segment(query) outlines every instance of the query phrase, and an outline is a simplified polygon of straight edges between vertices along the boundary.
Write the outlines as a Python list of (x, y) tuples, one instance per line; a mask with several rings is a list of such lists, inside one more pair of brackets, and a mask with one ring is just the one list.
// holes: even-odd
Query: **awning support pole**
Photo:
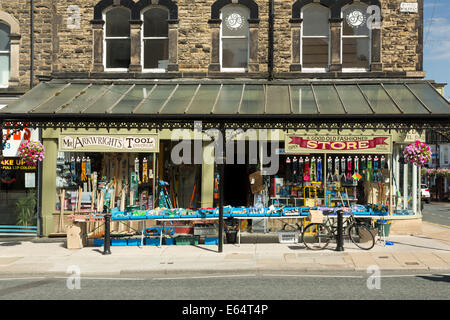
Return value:
[(223, 122), (220, 125), (220, 133), (219, 139), (221, 139), (222, 145), (222, 153), (219, 157), (220, 161), (218, 169), (219, 169), (219, 222), (218, 239), (219, 237), (218, 251), (219, 253), (223, 252), (223, 234), (224, 224), (223, 215), (224, 193), (224, 172), (226, 145), (225, 132)]

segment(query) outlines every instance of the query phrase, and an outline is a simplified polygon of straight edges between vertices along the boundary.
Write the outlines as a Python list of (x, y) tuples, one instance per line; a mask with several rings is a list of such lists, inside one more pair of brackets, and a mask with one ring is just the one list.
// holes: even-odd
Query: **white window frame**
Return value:
[[(105, 25), (103, 29), (103, 59), (104, 71), (109, 72), (125, 72), (129, 71), (129, 68), (107, 68), (106, 64), (107, 61), (106, 56), (107, 48), (106, 43), (107, 45), (107, 40), (130, 40), (131, 43), (131, 27), (130, 30), (130, 36), (128, 37), (107, 37), (106, 34), (106, 13), (110, 11), (111, 10), (118, 8), (116, 7), (110, 7), (103, 11), (102, 16), (103, 14), (103, 21), (105, 21)], [(131, 18), (131, 11), (127, 8), (123, 8), (125, 9), (129, 11), (130, 11), (130, 20)], [(131, 57), (131, 51), (130, 53), (130, 59)]]
[[(321, 73), (328, 72), (330, 67), (331, 59), (331, 48), (330, 41), (331, 35), (330, 24), (328, 20), (328, 35), (326, 36), (305, 36), (303, 35), (304, 29), (304, 21), (303, 19), (304, 9), (312, 5), (316, 6), (320, 4), (318, 4), (312, 3), (302, 8), (300, 16), (302, 20), (301, 26), (300, 41), (300, 63), (302, 66), (302, 72), (319, 73)], [(328, 67), (326, 68), (304, 68), (303, 65), (303, 41), (304, 37), (306, 39), (328, 39)], [(331, 11), (332, 10), (328, 9), (329, 15), (328, 19), (332, 18), (331, 17)]]
[(341, 52), (340, 60), (341, 66), (343, 63), (343, 39), (353, 39), (351, 38), (358, 39), (368, 39), (369, 49), (369, 59), (368, 64), (369, 64), (368, 68), (342, 68), (342, 72), (368, 72), (370, 71), (370, 67), (372, 56), (372, 32), (370, 28), (369, 31), (369, 35), (367, 36), (355, 35), (344, 35), (343, 33), (344, 25), (344, 21), (343, 12), (346, 8), (347, 7), (354, 5), (352, 4), (346, 6), (341, 9), (341, 15), (342, 23), (341, 21), (340, 42), (340, 54)]
[[(221, 10), (220, 15), (220, 20), (222, 21), (220, 25), (220, 30), (219, 51), (220, 71), (223, 72), (248, 72), (248, 67), (250, 59), (250, 29), (248, 26), (248, 31), (246, 36), (223, 36), (223, 14)], [(247, 39), (247, 67), (245, 68), (227, 68), (222, 66), (223, 60), (223, 39)], [(243, 6), (235, 5), (237, 4), (233, 4), (223, 7), (232, 6), (241, 7)], [(246, 6), (245, 9), (249, 10)], [(247, 16), (247, 20), (248, 22), (248, 18)]]
[[(8, 88), (9, 86), (9, 81), (11, 74), (11, 48), (10, 46), (10, 50), (0, 50), (0, 55), (7, 55), (9, 59), (9, 65), (8, 76), (8, 80), (6, 84), (0, 84), (0, 88)], [(0, 23), (5, 25), (9, 27), (11, 31), (11, 26), (3, 21), (0, 21)], [(11, 43), (10, 41), (10, 45), (11, 47)], [(9, 36), (11, 33), (10, 31), (10, 33)]]
[(144, 40), (164, 40), (169, 39), (169, 36), (165, 37), (144, 37), (144, 26), (145, 22), (144, 17), (144, 13), (149, 10), (156, 8), (160, 8), (165, 10), (166, 12), (167, 10), (168, 20), (170, 17), (170, 13), (168, 9), (166, 7), (162, 6), (157, 6), (153, 5), (141, 11), (141, 20), (143, 23), (141, 30), (141, 54), (142, 68), (142, 72), (153, 73), (167, 73), (168, 71), (167, 69), (161, 68), (144, 68), (145, 64), (144, 57)]

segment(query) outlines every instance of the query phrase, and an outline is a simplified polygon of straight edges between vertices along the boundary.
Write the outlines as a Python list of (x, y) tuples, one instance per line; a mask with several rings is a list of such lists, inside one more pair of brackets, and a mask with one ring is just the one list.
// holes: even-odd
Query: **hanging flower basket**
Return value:
[(404, 163), (411, 163), (421, 167), (423, 166), (431, 160), (431, 148), (425, 143), (418, 140), (417, 141), (406, 146), (403, 152), (404, 159)]
[(44, 157), (45, 149), (41, 142), (37, 141), (29, 141), (21, 144), (18, 150), (18, 155), (21, 160), (25, 161), (25, 163), (29, 166), (36, 166), (39, 161), (43, 161)]
[(446, 169), (444, 168), (442, 169), (425, 169), (422, 173), (427, 175), (430, 176), (445, 177), (450, 178), (450, 169)]

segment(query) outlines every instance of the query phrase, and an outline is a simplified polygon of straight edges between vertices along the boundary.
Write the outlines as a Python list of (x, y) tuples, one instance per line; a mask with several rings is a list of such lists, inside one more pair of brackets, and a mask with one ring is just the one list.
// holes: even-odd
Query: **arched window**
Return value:
[(166, 8), (160, 7), (151, 7), (148, 9), (143, 11), (141, 18), (143, 22), (142, 35), (142, 58), (144, 71), (165, 72), (167, 69), (169, 62), (169, 25), (168, 21), (169, 17), (169, 12)]
[(8, 87), (10, 74), (10, 45), (11, 47), (10, 38), (10, 26), (4, 23), (0, 22), (0, 87)]
[(221, 17), (220, 46), (220, 61), (222, 71), (248, 71), (249, 55), (249, 25), (248, 20), (250, 16), (250, 10), (245, 6), (232, 4), (223, 7), (221, 10)]
[(103, 16), (105, 22), (104, 49), (104, 57), (105, 69), (127, 70), (130, 64), (130, 19), (131, 15), (129, 9), (121, 7), (114, 7), (104, 11)]
[(319, 71), (326, 71), (329, 65), (329, 40), (330, 28), (329, 26), (330, 10), (326, 7), (319, 4), (311, 4), (302, 8), (301, 17), (303, 19), (301, 31), (301, 62), (303, 70), (308, 69), (313, 69)]
[(371, 61), (371, 32), (367, 24), (367, 5), (361, 3), (345, 6), (342, 10), (342, 18), (343, 20), (341, 41), (342, 51), (342, 69), (352, 69), (369, 70)]

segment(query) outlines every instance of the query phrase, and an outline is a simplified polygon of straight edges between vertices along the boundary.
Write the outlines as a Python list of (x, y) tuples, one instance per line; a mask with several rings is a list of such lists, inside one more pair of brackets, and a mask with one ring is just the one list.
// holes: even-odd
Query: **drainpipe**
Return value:
[[(42, 201), (42, 163), (38, 161), (37, 172), (37, 195), (36, 193), (37, 201), (36, 208), (38, 229), (39, 237), (43, 237), (42, 205), (41, 207)], [(34, 88), (34, 0), (30, 0), (30, 89)], [(42, 142), (42, 130), (39, 126), (38, 131), (38, 140)]]
[(274, 63), (274, 0), (269, 0), (269, 4), (268, 35), (268, 69), (269, 73), (268, 78), (269, 81), (272, 81), (274, 77), (273, 75)]
[(30, 0), (30, 89), (33, 88), (34, 72), (34, 0)]

